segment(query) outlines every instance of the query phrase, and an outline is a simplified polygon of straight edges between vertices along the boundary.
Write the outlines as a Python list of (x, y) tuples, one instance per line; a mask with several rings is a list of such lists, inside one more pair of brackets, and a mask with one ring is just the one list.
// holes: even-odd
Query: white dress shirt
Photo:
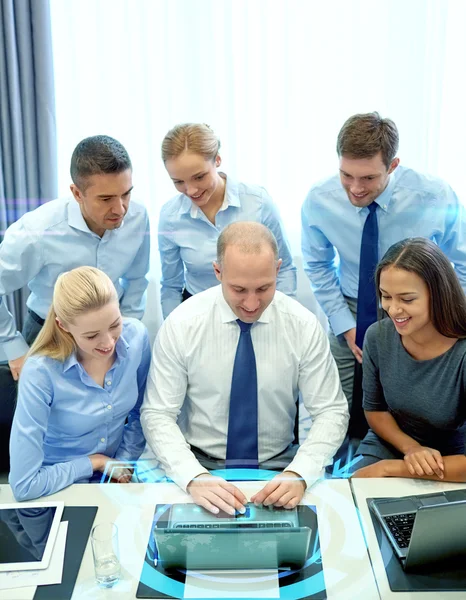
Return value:
[[(141, 415), (141, 422), (145, 436), (168, 476), (184, 489), (195, 476), (206, 471), (191, 452), (189, 443), (217, 459), (225, 459), (226, 451), (231, 384), (234, 360), (240, 332), (235, 315), (225, 300), (220, 285), (197, 294), (176, 308), (163, 323), (156, 340)], [(293, 440), (296, 398), (300, 390), (306, 408), (310, 413), (312, 424), (308, 436), (287, 468), (301, 475), (308, 487), (318, 478), (344, 439), (349, 418), (346, 398), (342, 391), (336, 366), (330, 352), (327, 337), (315, 316), (295, 300), (276, 290), (273, 301), (250, 330), (256, 358), (258, 389), (258, 408), (259, 464), (283, 452)]]

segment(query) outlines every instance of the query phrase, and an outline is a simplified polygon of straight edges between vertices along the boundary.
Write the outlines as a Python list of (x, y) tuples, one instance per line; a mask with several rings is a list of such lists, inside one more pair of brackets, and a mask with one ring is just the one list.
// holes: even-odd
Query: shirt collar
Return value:
[[(129, 345), (127, 341), (123, 335), (121, 335), (117, 341), (115, 350), (116, 352), (116, 358), (111, 368), (118, 364), (127, 357)], [(79, 360), (78, 362), (76, 351), (75, 351), (63, 362), (63, 373), (65, 373), (75, 366), (80, 365)]]
[[(224, 297), (221, 284), (216, 288), (218, 288), (218, 293), (216, 303), (219, 307), (221, 320), (222, 323), (227, 323), (235, 321), (239, 318), (233, 311), (226, 301)], [(271, 308), (275, 301), (275, 298), (272, 301), (256, 322), (266, 323), (270, 323), (270, 316)]]
[(68, 204), (68, 224), (72, 227), (79, 230), (96, 235), (97, 235), (90, 230), (85, 221), (81, 211), (79, 203), (73, 198), (71, 198)]
[(80, 364), (79, 363), (77, 359), (76, 353), (75, 351), (67, 358), (66, 358), (63, 364), (63, 373), (65, 373), (69, 370), (76, 365)]
[(71, 198), (68, 204), (68, 222), (69, 226), (79, 230), (90, 234), (100, 239), (116, 234), (117, 232), (123, 228), (125, 222), (125, 218), (118, 229), (110, 230), (105, 230), (102, 238), (94, 232), (90, 230), (84, 219), (78, 202), (73, 198)]
[[(383, 211), (387, 212), (390, 204), (391, 198), (395, 184), (395, 174), (394, 172), (389, 175), (389, 180), (387, 185), (383, 192), (374, 200), (379, 206)], [(357, 212), (360, 212), (364, 207), (357, 207)]]
[[(226, 181), (224, 200), (222, 205), (219, 210), (219, 212), (225, 210), (230, 206), (240, 207), (241, 205), (239, 197), (239, 187), (237, 182), (222, 172), (218, 172)], [(189, 213), (192, 218), (195, 219), (199, 217), (200, 210), (186, 195), (182, 194), (182, 201), (178, 212), (180, 215)]]
[(189, 212), (193, 203), (192, 202), (186, 195), (182, 194), (181, 195), (181, 203), (178, 212), (179, 215), (185, 214)]
[(225, 197), (228, 202), (229, 206), (241, 207), (241, 204), (239, 196), (239, 186), (238, 182), (225, 174), (222, 173), (226, 179)]

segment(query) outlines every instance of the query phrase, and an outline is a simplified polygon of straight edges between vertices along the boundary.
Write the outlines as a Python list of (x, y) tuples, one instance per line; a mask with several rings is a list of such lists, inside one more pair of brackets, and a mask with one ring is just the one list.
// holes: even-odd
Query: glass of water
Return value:
[(103, 587), (111, 587), (119, 581), (121, 570), (119, 559), (118, 530), (116, 525), (111, 522), (97, 524), (92, 530), (91, 537), (91, 541), (93, 553), (96, 581)]

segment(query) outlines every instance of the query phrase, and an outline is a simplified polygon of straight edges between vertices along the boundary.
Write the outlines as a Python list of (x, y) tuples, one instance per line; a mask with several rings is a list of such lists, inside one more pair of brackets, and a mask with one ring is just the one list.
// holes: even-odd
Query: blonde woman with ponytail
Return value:
[[(144, 393), (151, 354), (148, 335), (144, 325), (135, 319), (122, 319), (116, 290), (108, 275), (93, 267), (80, 267), (59, 276), (55, 285), (52, 303), (42, 329), (27, 355), (19, 382), (17, 406), (13, 422), (10, 441), (11, 468), (9, 481), (17, 500), (30, 500), (54, 493), (72, 484), (100, 480), (110, 461), (126, 462), (138, 460), (145, 444), (139, 418), (139, 412)], [(123, 469), (118, 472), (120, 482), (130, 481), (131, 471)]]
[(162, 159), (169, 175), (179, 193), (162, 207), (159, 223), (159, 247), (162, 271), (161, 292), (162, 313), (165, 319), (183, 300), (218, 284), (212, 264), (216, 259), (217, 238), (226, 226), (236, 221), (252, 221), (261, 223), (269, 228), (276, 238), (282, 263), (277, 280), (277, 289), (290, 296), (296, 296), (296, 273), (286, 235), (277, 207), (263, 187), (239, 182), (217, 169), (221, 166), (220, 141), (207, 124), (185, 123), (176, 126), (169, 131), (162, 142)]

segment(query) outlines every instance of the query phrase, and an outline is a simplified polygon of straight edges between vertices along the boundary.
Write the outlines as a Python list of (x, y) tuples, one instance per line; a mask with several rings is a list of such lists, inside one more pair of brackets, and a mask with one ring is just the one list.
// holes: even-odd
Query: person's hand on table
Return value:
[(218, 514), (220, 510), (233, 516), (237, 512), (244, 513), (247, 500), (243, 493), (237, 487), (221, 478), (207, 473), (202, 473), (194, 478), (187, 486), (187, 490), (190, 494), (197, 505), (201, 506), (214, 514)]
[[(119, 466), (112, 469), (110, 482), (119, 483), (127, 483), (132, 479), (133, 469)], [(93, 470), (94, 471), (99, 471), (105, 473), (107, 463), (110, 461), (115, 463), (115, 459), (102, 454), (94, 454), (89, 456)]]
[(421, 476), (426, 475), (430, 476), (435, 473), (440, 479), (443, 479), (444, 465), (442, 455), (438, 450), (422, 446), (414, 446), (405, 453), (404, 457), (404, 461), (411, 475), (416, 475)]
[(25, 361), (26, 355), (24, 355), (16, 359), (8, 361), (8, 364), (12, 375), (14, 380), (18, 381), (21, 371)]
[(306, 489), (306, 485), (302, 478), (295, 472), (285, 470), (284, 472), (277, 475), (270, 481), (265, 486), (262, 490), (252, 496), (250, 501), (257, 505), (262, 505), (267, 506), (272, 505), (278, 507), (283, 507), (287, 509), (292, 509), (301, 501)]
[(131, 481), (133, 474), (133, 468), (121, 467), (117, 467), (112, 470), (111, 478), (110, 483), (128, 483)]
[(356, 344), (356, 328), (353, 328), (343, 333), (348, 346), (359, 363), (362, 364), (362, 351)]

